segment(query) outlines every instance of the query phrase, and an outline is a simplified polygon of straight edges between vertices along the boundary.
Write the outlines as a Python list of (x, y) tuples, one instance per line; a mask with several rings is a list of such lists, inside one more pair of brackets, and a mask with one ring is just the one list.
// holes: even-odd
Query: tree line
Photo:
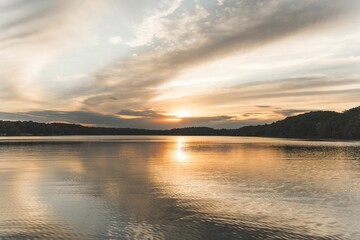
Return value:
[(240, 128), (238, 131), (241, 136), (264, 136), (273, 137), (296, 138), (323, 139), (360, 139), (360, 106), (340, 113), (329, 111), (324, 111), (310, 112), (295, 116), (286, 118), (286, 119), (269, 124), (257, 126), (251, 126)]
[(77, 124), (55, 123), (39, 123), (31, 121), (0, 121), (0, 135), (13, 136), (27, 135), (36, 136), (77, 135), (183, 135), (206, 136), (251, 136), (272, 137), (295, 138), (320, 139), (360, 139), (360, 106), (340, 113), (331, 111), (322, 111), (310, 112), (286, 118), (282, 120), (269, 124), (254, 126), (248, 126), (235, 129), (216, 129), (205, 127), (196, 127), (178, 128), (166, 130), (152, 130), (146, 129), (124, 128), (88, 127)]

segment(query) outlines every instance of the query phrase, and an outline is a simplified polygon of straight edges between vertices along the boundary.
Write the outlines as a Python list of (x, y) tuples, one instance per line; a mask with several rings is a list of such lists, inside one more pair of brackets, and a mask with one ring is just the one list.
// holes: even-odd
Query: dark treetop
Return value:
[(196, 135), (231, 136), (254, 136), (273, 137), (296, 138), (321, 139), (360, 139), (360, 106), (340, 113), (329, 111), (322, 111), (310, 112), (295, 116), (286, 118), (286, 119), (269, 124), (254, 126), (248, 126), (235, 129), (216, 129), (205, 127), (198, 127), (178, 128), (167, 130), (152, 130), (144, 129), (120, 128), (87, 127), (75, 124), (53, 123), (38, 123), (30, 121), (21, 122), (19, 121), (0, 121), (0, 135), (16, 136), (25, 135), (43, 136), (48, 135)]

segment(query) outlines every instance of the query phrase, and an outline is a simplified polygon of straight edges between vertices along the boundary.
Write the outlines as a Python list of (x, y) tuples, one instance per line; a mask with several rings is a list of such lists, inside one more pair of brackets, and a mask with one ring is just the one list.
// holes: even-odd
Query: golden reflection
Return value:
[[(331, 226), (333, 222), (337, 221), (338, 216), (333, 214), (326, 210), (321, 210), (323, 202), (317, 201), (310, 205), (303, 203), (304, 193), (314, 196), (318, 196), (318, 191), (331, 196), (343, 193), (343, 188), (338, 185), (334, 184), (334, 179), (342, 179), (349, 176), (349, 168), (344, 160), (349, 159), (349, 153), (347, 148), (341, 149), (335, 148), (313, 147), (314, 143), (286, 141), (275, 139), (270, 142), (266, 139), (254, 138), (231, 138), (213, 137), (206, 141), (201, 138), (187, 137), (182, 139), (177, 137), (176, 161), (162, 161), (163, 167), (151, 166), (150, 174), (156, 186), (161, 186), (161, 193), (170, 198), (179, 199), (179, 206), (195, 209), (201, 213), (217, 219), (239, 219), (239, 216), (245, 216), (250, 219), (256, 219), (260, 216), (271, 220), (272, 225), (278, 224), (279, 228), (284, 223), (288, 226), (298, 229), (304, 226), (315, 232), (319, 229), (318, 222), (325, 226)], [(181, 154), (186, 154), (197, 160), (187, 164), (178, 164)], [(224, 140), (233, 141), (239, 142), (224, 143)], [(358, 189), (358, 185), (354, 184), (352, 189)], [(171, 148), (171, 155), (175, 151)], [(325, 230), (331, 231), (331, 228)]]
[(183, 163), (188, 161), (190, 157), (188, 153), (184, 150), (185, 142), (184, 144), (184, 139), (181, 137), (180, 136), (177, 140), (176, 152), (175, 153), (175, 158), (177, 162)]

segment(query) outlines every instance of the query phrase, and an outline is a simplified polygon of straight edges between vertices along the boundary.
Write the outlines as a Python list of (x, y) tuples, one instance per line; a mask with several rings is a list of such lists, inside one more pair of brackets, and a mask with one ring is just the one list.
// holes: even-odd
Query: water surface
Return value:
[(0, 239), (234, 239), (360, 239), (360, 142), (320, 142), (259, 138), (221, 137), (114, 136), (98, 137), (0, 137)]

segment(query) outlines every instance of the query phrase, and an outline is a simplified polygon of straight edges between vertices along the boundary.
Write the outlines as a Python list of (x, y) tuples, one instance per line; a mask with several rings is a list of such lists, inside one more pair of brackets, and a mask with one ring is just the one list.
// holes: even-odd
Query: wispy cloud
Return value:
[[(297, 111), (302, 112), (305, 106), (307, 110), (318, 110), (320, 105), (327, 109), (334, 109), (330, 107), (337, 103), (341, 103), (340, 108), (336, 108), (337, 111), (349, 107), (356, 106), (360, 101), (360, 96), (357, 94), (360, 90), (360, 76), (346, 77), (341, 77), (315, 76), (311, 77), (294, 78), (241, 84), (229, 87), (219, 88), (215, 91), (204, 91), (201, 95), (187, 96), (187, 101), (196, 103), (200, 105), (207, 104), (211, 106), (217, 105), (224, 106), (228, 105), (233, 106), (246, 106), (238, 112), (252, 111), (248, 109), (253, 109), (260, 108), (262, 113), (270, 112), (270, 106), (261, 105), (265, 103), (286, 108), (290, 106), (296, 107)], [(167, 100), (168, 104), (172, 104), (176, 105), (176, 102), (182, 100), (176, 98)]]
[(114, 45), (116, 45), (123, 41), (121, 37), (119, 36), (116, 36), (109, 38), (109, 42)]
[[(1, 93), (0, 98), (12, 101), (14, 105), (19, 106), (26, 104), (27, 107), (32, 107), (41, 106), (41, 91), (35, 83), (39, 77), (41, 70), (57, 56), (68, 49), (82, 39), (82, 35), (86, 32), (82, 27), (85, 21), (91, 21), (101, 8), (103, 3), (88, 0), (80, 1), (64, 1), (58, 0), (48, 1), (44, 0), (30, 1), (15, 0), (13, 1), (4, 1), (0, 8), (1, 13), (0, 20), (0, 62), (1, 66), (0, 75), (1, 86), (0, 89)], [(31, 91), (27, 90), (31, 87)]]
[(166, 115), (164, 113), (155, 111), (153, 110), (136, 110), (128, 109), (124, 109), (120, 111), (116, 114), (123, 116), (140, 117), (150, 117), (154, 118), (161, 117), (166, 117)]
[[(351, 107), (360, 101), (359, 92), (360, 86), (358, 65), (360, 61), (360, 45), (356, 43), (360, 35), (354, 29), (360, 22), (360, 2), (356, 0), (333, 1), (321, 0), (239, 0), (199, 1), (187, 0), (133, 1), (49, 0), (5, 0), (0, 2), (0, 61), (0, 99), (5, 103), (0, 105), (1, 117), (45, 121), (66, 121), (98, 125), (159, 128), (196, 125), (220, 126), (235, 126), (266, 122), (310, 110), (324, 109), (339, 110)], [(177, 108), (193, 108), (195, 115), (177, 122), (165, 121)], [(93, 54), (87, 54), (86, 44), (91, 45)], [(61, 74), (55, 74), (54, 66), (59, 67)], [(91, 67), (82, 62), (92, 62)], [(323, 36), (320, 32), (332, 32)]]
[(162, 23), (163, 19), (172, 14), (173, 14), (183, 1), (184, 0), (174, 0), (170, 1), (163, 1), (162, 7), (153, 11), (147, 16), (145, 18), (139, 25), (135, 27), (135, 38), (127, 42), (126, 43), (130, 46), (135, 47), (150, 44), (154, 39), (158, 38), (163, 31), (163, 27)]
[(35, 111), (11, 113), (5, 112), (0, 112), (0, 118), (6, 120), (15, 120), (45, 122), (62, 122), (77, 123), (87, 125), (93, 125), (106, 127), (133, 128), (158, 129), (168, 129), (178, 127), (203, 126), (218, 127), (237, 127), (255, 123), (255, 121), (242, 121), (237, 119), (232, 116), (221, 116), (199, 117), (192, 117), (186, 118), (176, 121), (168, 120), (170, 116), (164, 115), (160, 113), (143, 111), (123, 110), (124, 112), (141, 115), (130, 119), (114, 115), (97, 113), (88, 111), (53, 111), (46, 110), (42, 111)]
[(161, 25), (156, 33), (147, 34), (143, 37), (136, 38), (139, 44), (153, 44), (157, 41), (164, 41), (160, 49), (156, 48), (135, 58), (120, 61), (99, 73), (97, 77), (97, 87), (101, 90), (99, 94), (91, 97), (84, 102), (86, 106), (98, 106), (104, 110), (113, 110), (114, 101), (109, 101), (110, 97), (115, 97), (117, 106), (128, 106), (136, 108), (151, 108), (150, 103), (161, 91), (161, 86), (175, 78), (178, 74), (187, 69), (222, 56), (251, 50), (263, 45), (318, 28), (335, 21), (341, 17), (352, 12), (358, 4), (356, 0), (349, 0), (330, 4), (326, 1), (320, 0), (311, 1), (227, 1), (225, 8), (215, 8), (210, 12), (199, 6), (195, 7), (192, 13), (178, 13), (167, 18), (171, 14), (179, 7), (180, 0), (166, 10), (155, 12), (153, 16), (149, 16), (147, 20), (152, 21), (155, 17), (160, 18), (157, 24)]

